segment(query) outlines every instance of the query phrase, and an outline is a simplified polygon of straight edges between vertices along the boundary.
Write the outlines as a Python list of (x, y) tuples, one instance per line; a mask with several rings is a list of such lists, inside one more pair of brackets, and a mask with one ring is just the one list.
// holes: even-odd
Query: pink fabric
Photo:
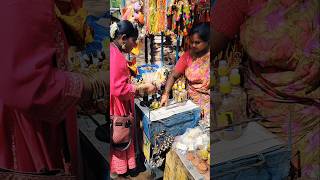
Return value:
[[(54, 60), (59, 61), (58, 56), (66, 51), (57, 47), (67, 48), (61, 37), (61, 42), (57, 42), (57, 37), (63, 35), (53, 10), (54, 6), (54, 0), (36, 0), (31, 2), (22, 0), (5, 0), (1, 2), (0, 11), (0, 21), (7, 26), (0, 29), (1, 39), (0, 50), (1, 48), (0, 85), (0, 167), (34, 172), (46, 167), (50, 169), (55, 168), (63, 168), (62, 164), (61, 147), (62, 140), (61, 135), (63, 130), (60, 123), (65, 119), (68, 130), (71, 149), (73, 152), (72, 158), (74, 160), (76, 148), (76, 136), (77, 128), (75, 123), (75, 119), (73, 106), (76, 104), (82, 93), (82, 80), (79, 75), (60, 70), (54, 66)], [(73, 162), (75, 175), (76, 161)]]
[[(135, 88), (134, 85), (130, 84), (130, 72), (127, 66), (127, 62), (124, 56), (114, 44), (111, 44), (110, 47), (110, 115), (116, 115), (120, 116), (127, 115), (134, 112), (129, 110), (131, 109), (133, 110)], [(126, 173), (128, 169), (134, 169), (136, 166), (134, 146), (133, 142), (126, 151), (118, 151), (112, 148), (110, 153), (111, 157), (110, 165), (111, 169), (111, 173), (122, 174)]]
[(70, 0), (70, 2), (68, 2), (64, 0), (55, 0), (57, 7), (59, 7), (59, 8), (63, 15), (64, 14), (70, 14), (68, 13), (72, 10), (76, 10), (74, 11), (78, 10), (78, 9), (83, 7), (83, 0)]
[(71, 0), (72, 6), (75, 10), (79, 9), (79, 8), (83, 7), (83, 0)]
[(239, 33), (241, 25), (244, 23), (246, 17), (254, 14), (263, 7), (266, 1), (267, 0), (249, 0), (251, 1), (245, 0), (220, 0), (218, 1), (217, 1), (212, 9), (211, 16), (211, 20), (213, 28), (217, 31), (224, 34), (225, 36), (229, 38), (233, 38), (235, 35)]
[(240, 26), (244, 21), (248, 6), (248, 0), (221, 0), (216, 2), (214, 7), (212, 9), (212, 25), (216, 31), (222, 33), (226, 36), (232, 39), (234, 35), (239, 32)]
[(192, 58), (189, 52), (187, 52), (183, 54), (179, 59), (175, 67), (175, 71), (179, 73), (184, 74), (185, 71), (187, 67), (191, 65), (192, 63)]
[[(308, 93), (312, 81), (316, 81), (319, 77), (318, 73), (319, 67), (319, 57), (318, 53), (320, 48), (319, 39), (319, 27), (318, 0), (312, 0), (299, 1), (293, 0), (271, 0), (264, 3), (256, 3), (257, 0), (251, 0), (248, 6), (247, 16), (243, 25), (239, 26), (239, 21), (234, 22), (233, 20), (242, 19), (236, 12), (232, 12), (232, 17), (230, 21), (226, 19), (216, 19), (215, 26), (223, 33), (231, 35), (238, 32), (239, 27), (241, 28), (240, 33), (240, 41), (246, 52), (250, 58), (247, 79), (245, 84), (248, 96), (249, 105), (247, 110), (251, 114), (260, 114), (267, 119), (260, 123), (273, 133), (284, 139), (288, 139), (288, 114), (293, 113), (291, 121), (292, 129), (292, 141), (293, 145), (292, 154), (295, 154), (299, 150), (301, 155), (300, 164), (303, 179), (315, 179), (315, 177), (320, 177), (319, 170), (320, 165), (319, 158), (319, 150), (317, 140), (319, 140), (320, 112), (319, 100), (320, 94), (320, 88), (314, 89), (312, 92)], [(213, 15), (217, 17), (223, 17), (226, 11), (228, 12), (232, 6), (237, 7), (236, 1), (228, 0), (229, 4), (222, 4), (228, 1), (217, 1), (219, 11), (214, 11)], [(297, 156), (292, 156), (293, 165), (297, 166)], [(230, 34), (228, 28), (230, 23), (235, 23)], [(236, 11), (240, 12), (240, 9), (232, 8)]]
[(210, 119), (210, 91), (209, 87), (210, 77), (210, 52), (208, 52), (208, 53), (199, 58), (196, 58), (192, 60), (192, 58), (189, 54), (188, 60), (189, 58), (189, 63), (187, 69), (186, 69), (184, 74), (188, 81), (187, 91), (189, 96), (195, 104), (199, 105), (201, 109), (203, 117), (200, 123), (205, 123), (203, 124), (209, 125)]

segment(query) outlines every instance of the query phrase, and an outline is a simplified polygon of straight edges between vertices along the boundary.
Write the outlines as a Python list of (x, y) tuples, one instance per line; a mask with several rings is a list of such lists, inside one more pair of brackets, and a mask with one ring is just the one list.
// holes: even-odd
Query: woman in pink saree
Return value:
[(191, 46), (191, 50), (186, 52), (181, 56), (169, 78), (166, 84), (165, 91), (162, 96), (161, 101), (161, 105), (167, 105), (168, 101), (169, 94), (175, 81), (181, 76), (185, 76), (187, 80), (187, 91), (193, 102), (198, 105), (201, 109), (202, 121), (201, 119), (200, 123), (206, 126), (210, 126), (210, 91), (209, 87), (210, 81), (210, 48), (209, 43), (210, 25), (206, 23), (202, 23), (200, 24), (194, 25), (190, 32)]
[[(248, 78), (246, 84), (248, 91), (250, 114), (259, 114), (267, 118), (261, 123), (272, 132), (287, 140), (288, 139), (289, 117), (290, 111), (292, 114), (292, 136), (293, 148), (292, 161), (295, 167), (301, 170), (303, 179), (316, 179), (320, 177), (320, 137), (320, 90), (319, 86), (320, 78), (320, 59), (319, 29), (320, 25), (319, 12), (319, 0), (279, 0), (222, 0), (215, 3), (212, 13), (212, 24), (214, 31), (212, 38), (212, 50), (216, 53), (220, 51), (229, 39), (240, 32), (240, 41), (249, 56)], [(297, 161), (297, 156), (300, 156), (301, 162)]]
[[(45, 170), (64, 169), (68, 174), (78, 175), (78, 161), (77, 142), (78, 130), (76, 120), (76, 112), (75, 105), (82, 100), (89, 99), (92, 92), (87, 78), (80, 74), (68, 72), (67, 54), (68, 46), (62, 27), (55, 14), (54, 8), (55, 0), (37, 0), (33, 1), (19, 0), (3, 0), (0, 7), (0, 20), (5, 27), (0, 29), (1, 42), (0, 91), (0, 167), (25, 172), (40, 172)], [(72, 7), (76, 9), (82, 6), (82, 1), (71, 1)], [(63, 152), (68, 147), (71, 156), (67, 158)], [(107, 77), (99, 76), (102, 81), (107, 82)]]
[[(130, 53), (132, 49), (136, 46), (136, 42), (138, 37), (138, 30), (133, 26), (131, 22), (126, 20), (115, 23), (111, 26), (110, 35), (112, 39), (112, 43), (110, 45), (110, 116), (125, 116), (130, 114), (134, 114), (133, 110), (134, 108), (134, 94), (142, 92), (151, 93), (155, 92), (156, 88), (153, 84), (145, 84), (137, 86), (133, 85), (130, 81), (130, 72), (128, 66), (128, 62), (125, 57), (123, 53)], [(128, 149), (122, 151), (115, 148), (111, 146), (110, 158), (111, 178), (114, 179), (121, 179), (128, 170), (134, 170), (136, 167), (135, 150), (134, 146), (135, 144), (134, 142), (129, 145)]]

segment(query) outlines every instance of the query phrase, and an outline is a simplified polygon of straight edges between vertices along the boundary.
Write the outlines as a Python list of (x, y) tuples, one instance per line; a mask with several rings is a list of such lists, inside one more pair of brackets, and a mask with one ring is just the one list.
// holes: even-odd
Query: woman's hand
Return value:
[(161, 98), (160, 105), (161, 107), (169, 105), (168, 104), (168, 94), (166, 93), (164, 93)]
[(141, 94), (141, 95), (145, 93), (149, 94), (153, 94), (155, 93), (157, 89), (156, 86), (150, 83), (147, 83), (139, 85), (137, 89), (137, 93)]
[(154, 94), (157, 90), (156, 86), (150, 83), (146, 83), (145, 85), (144, 83), (144, 92), (148, 94)]

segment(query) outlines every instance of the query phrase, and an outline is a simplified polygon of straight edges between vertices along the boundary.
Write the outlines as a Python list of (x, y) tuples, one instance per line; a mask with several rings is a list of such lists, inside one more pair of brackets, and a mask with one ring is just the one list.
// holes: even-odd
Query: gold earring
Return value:
[(126, 49), (126, 44), (124, 42), (121, 47), (123, 50)]

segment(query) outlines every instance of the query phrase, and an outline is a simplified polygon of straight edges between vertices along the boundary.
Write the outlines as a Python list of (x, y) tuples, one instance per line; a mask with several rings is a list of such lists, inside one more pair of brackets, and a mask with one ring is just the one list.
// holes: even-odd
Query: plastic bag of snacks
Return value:
[(174, 147), (184, 153), (191, 151), (195, 151), (201, 149), (207, 148), (210, 143), (210, 138), (206, 133), (202, 131), (200, 127), (195, 127), (197, 128), (187, 129), (187, 131), (181, 136), (177, 137), (175, 143)]
[(187, 129), (186, 133), (181, 136), (177, 137), (175, 142), (173, 146), (183, 154), (185, 155), (187, 160), (189, 160), (192, 164), (198, 171), (201, 174), (205, 174), (206, 176), (209, 172), (210, 166), (210, 137), (205, 133), (198, 127), (191, 129)]

